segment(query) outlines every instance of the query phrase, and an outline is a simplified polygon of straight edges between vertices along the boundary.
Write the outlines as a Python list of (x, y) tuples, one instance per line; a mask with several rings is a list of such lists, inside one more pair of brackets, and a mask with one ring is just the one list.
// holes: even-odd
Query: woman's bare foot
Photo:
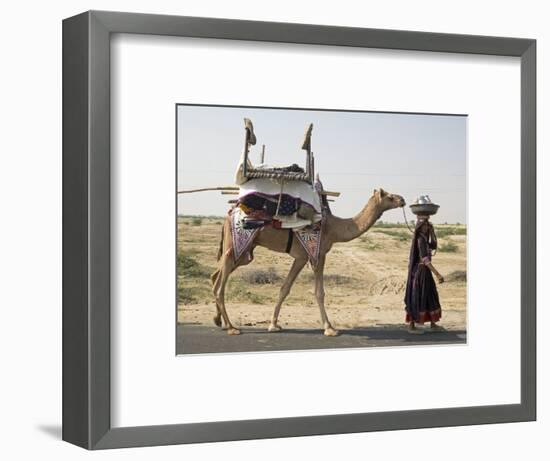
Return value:
[(407, 332), (411, 334), (422, 334), (425, 332), (422, 330), (420, 330), (416, 327), (414, 322), (410, 322)]
[(446, 330), (442, 327), (433, 322), (432, 321), (430, 327), (429, 331), (432, 332), (441, 332)]

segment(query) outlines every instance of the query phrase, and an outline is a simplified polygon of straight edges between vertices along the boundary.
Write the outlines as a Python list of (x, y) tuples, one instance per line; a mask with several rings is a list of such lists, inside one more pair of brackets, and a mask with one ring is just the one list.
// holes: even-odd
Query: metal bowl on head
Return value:
[(418, 216), (430, 216), (436, 214), (440, 206), (432, 202), (428, 195), (422, 195), (414, 202), (410, 206), (412, 213)]

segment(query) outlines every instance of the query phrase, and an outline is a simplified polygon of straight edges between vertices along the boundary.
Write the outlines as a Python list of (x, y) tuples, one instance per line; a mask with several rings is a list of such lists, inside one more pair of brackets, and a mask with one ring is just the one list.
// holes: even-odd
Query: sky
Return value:
[[(250, 149), (250, 159), (255, 164), (259, 164), (262, 144), (266, 146), (265, 163), (281, 166), (296, 163), (305, 168), (306, 153), (300, 147), (308, 124), (313, 122), (312, 147), (315, 158), (315, 168), (326, 190), (342, 192), (331, 206), (333, 214), (343, 217), (352, 217), (365, 205), (375, 189), (380, 188), (403, 196), (407, 202), (406, 213), (409, 220), (414, 218), (408, 206), (420, 195), (428, 194), (432, 201), (440, 205), (439, 213), (431, 219), (436, 223), (467, 223), (467, 117), (462, 115), (446, 115), (327, 111), (179, 105), (177, 111), (178, 190), (233, 185), (235, 172), (244, 147), (244, 117), (251, 118), (258, 143)], [(218, 191), (178, 195), (178, 213), (189, 215), (225, 215), (229, 207), (227, 200), (233, 198)], [(381, 219), (387, 222), (403, 222), (402, 209), (387, 211)]]

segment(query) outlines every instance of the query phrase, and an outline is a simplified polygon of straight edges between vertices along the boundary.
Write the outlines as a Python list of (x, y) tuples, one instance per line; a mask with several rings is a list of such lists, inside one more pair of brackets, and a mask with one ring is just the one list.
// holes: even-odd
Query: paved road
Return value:
[(341, 330), (340, 336), (331, 338), (325, 337), (320, 329), (287, 329), (277, 333), (268, 333), (266, 329), (254, 328), (242, 328), (240, 336), (228, 336), (224, 330), (214, 327), (186, 324), (178, 324), (177, 329), (177, 354), (187, 354), (233, 352), (268, 351), (299, 350), (337, 348), (351, 348), (401, 346), (405, 345), (448, 344), (466, 344), (466, 332), (462, 330), (453, 330), (431, 333), (427, 332), (422, 335), (411, 335), (404, 328), (390, 327), (376, 327), (345, 330)]

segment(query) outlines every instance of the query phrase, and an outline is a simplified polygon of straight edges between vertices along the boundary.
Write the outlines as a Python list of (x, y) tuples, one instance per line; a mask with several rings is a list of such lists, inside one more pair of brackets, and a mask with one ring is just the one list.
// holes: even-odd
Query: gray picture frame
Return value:
[[(64, 440), (88, 449), (97, 449), (359, 432), (527, 421), (536, 420), (536, 40), (526, 39), (310, 25), (96, 11), (91, 11), (63, 20), (63, 436)], [(112, 33), (125, 33), (359, 47), (521, 57), (521, 403), (517, 404), (314, 416), (134, 427), (111, 427), (110, 349), (110, 38)]]

